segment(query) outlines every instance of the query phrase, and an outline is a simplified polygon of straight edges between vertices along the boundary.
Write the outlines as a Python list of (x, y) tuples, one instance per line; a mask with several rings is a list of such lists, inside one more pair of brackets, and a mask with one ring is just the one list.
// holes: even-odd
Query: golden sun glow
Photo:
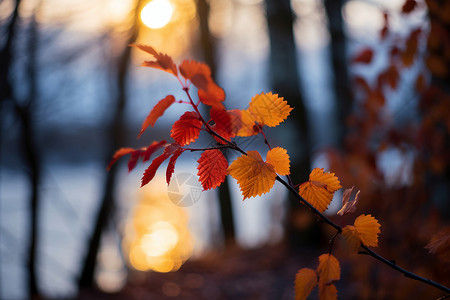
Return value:
[(141, 19), (144, 24), (150, 28), (156, 29), (161, 28), (168, 24), (172, 16), (173, 12), (173, 8), (171, 3), (167, 0), (153, 0), (144, 7), (141, 12)]

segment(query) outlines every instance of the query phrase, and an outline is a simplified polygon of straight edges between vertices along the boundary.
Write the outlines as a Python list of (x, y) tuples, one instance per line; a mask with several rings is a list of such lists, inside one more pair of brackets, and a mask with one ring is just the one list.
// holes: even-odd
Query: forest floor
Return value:
[(257, 249), (247, 250), (236, 247), (229, 247), (221, 252), (210, 253), (199, 259), (188, 261), (177, 271), (168, 273), (146, 272), (130, 272), (127, 284), (120, 292), (109, 294), (94, 290), (86, 290), (81, 293), (79, 299), (128, 299), (132, 300), (155, 299), (182, 299), (186, 300), (219, 299), (294, 299), (294, 282), (296, 273), (300, 268), (313, 265), (317, 259), (315, 251), (306, 251), (302, 249), (301, 253), (292, 251), (282, 243), (274, 246), (267, 246)]

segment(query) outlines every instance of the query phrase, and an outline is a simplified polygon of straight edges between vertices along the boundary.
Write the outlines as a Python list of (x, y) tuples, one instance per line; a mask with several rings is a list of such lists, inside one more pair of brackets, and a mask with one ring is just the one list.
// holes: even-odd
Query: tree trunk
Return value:
[[(139, 12), (143, 1), (137, 0), (133, 16), (133, 25), (130, 30), (129, 38), (127, 42), (123, 47), (123, 52), (118, 58), (116, 68), (116, 77), (117, 95), (114, 115), (106, 134), (109, 144), (105, 164), (110, 161), (115, 151), (124, 145), (125, 139), (123, 132), (124, 124), (124, 114), (126, 102), (127, 88), (126, 80), (128, 73), (131, 54), (131, 48), (127, 46), (135, 41), (138, 35), (139, 21)], [(80, 291), (83, 288), (92, 288), (94, 285), (94, 274), (96, 265), (97, 255), (100, 247), (101, 237), (113, 213), (115, 200), (114, 197), (114, 188), (117, 175), (116, 169), (114, 166), (107, 174), (102, 201), (96, 218), (96, 222), (89, 242), (89, 246), (78, 283)]]
[[(289, 118), (294, 122), (295, 128), (295, 134), (299, 136), (300, 140), (296, 149), (299, 159), (292, 161), (291, 170), (291, 177), (294, 183), (299, 183), (307, 180), (309, 175), (310, 167), (310, 153), (309, 138), (307, 120), (303, 97), (299, 88), (300, 80), (298, 69), (296, 50), (293, 28), (294, 19), (290, 4), (290, 0), (266, 0), (266, 13), (270, 42), (270, 81), (273, 92), (278, 94), (284, 98), (294, 108)], [(295, 225), (295, 220), (300, 212), (303, 208), (295, 197), (289, 196), (289, 205), (288, 220), (286, 224), (286, 234), (291, 246), (295, 247), (300, 244), (304, 236)]]
[(347, 116), (351, 113), (353, 98), (351, 93), (348, 68), (346, 37), (344, 31), (344, 22), (342, 14), (342, 8), (346, 0), (324, 0), (323, 2), (327, 18), (329, 31), (331, 39), (330, 44), (331, 62), (333, 77), (333, 87), (335, 99), (338, 123), (336, 135), (337, 139), (337, 146), (341, 148), (345, 147), (345, 138), (347, 126), (346, 123)]
[[(213, 79), (215, 79), (217, 71), (215, 53), (216, 53), (213, 39), (212, 39), (208, 24), (209, 12), (209, 5), (206, 0), (197, 0), (197, 6), (200, 23), (201, 36), (200, 37), (203, 56), (206, 63), (210, 66)], [(221, 222), (224, 235), (225, 246), (230, 246), (235, 244), (235, 231), (230, 192), (229, 191), (227, 177), (219, 189), (219, 195)]]

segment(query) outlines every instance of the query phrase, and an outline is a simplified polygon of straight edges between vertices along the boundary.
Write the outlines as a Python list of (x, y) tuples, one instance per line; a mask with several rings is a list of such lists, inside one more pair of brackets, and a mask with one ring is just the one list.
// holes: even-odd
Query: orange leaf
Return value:
[(361, 50), (355, 56), (352, 61), (354, 63), (370, 64), (373, 58), (373, 50), (370, 48), (365, 48)]
[(241, 110), (243, 111), (238, 111), (239, 113), (239, 129), (237, 133), (238, 136), (243, 137), (247, 137), (252, 136), (257, 134), (261, 131), (261, 127), (257, 125), (255, 119), (252, 115), (248, 110)]
[(176, 144), (177, 143), (172, 143), (166, 147), (163, 153), (159, 156), (154, 159), (151, 164), (145, 171), (142, 178), (141, 179), (141, 187), (142, 187), (147, 184), (153, 179), (155, 175), (157, 170), (162, 163), (175, 152), (179, 149), (180, 149), (180, 145)]
[(255, 121), (262, 125), (266, 125), (270, 127), (274, 127), (278, 125), (286, 119), (289, 115), (292, 109), (286, 102), (283, 97), (278, 97), (277, 93), (274, 96), (271, 92), (267, 93), (262, 93), (253, 97), (249, 105), (248, 111)]
[(182, 146), (187, 145), (195, 141), (199, 137), (200, 131), (202, 124), (198, 117), (197, 113), (192, 111), (188, 111), (183, 114), (178, 121), (173, 124), (171, 132), (171, 136), (176, 142)]
[(352, 252), (357, 252), (359, 249), (361, 245), (361, 239), (360, 235), (354, 226), (350, 225), (348, 225), (342, 229), (342, 234), (347, 243), (348, 246)]
[(278, 147), (271, 149), (267, 154), (266, 158), (266, 162), (272, 165), (276, 173), (280, 174), (281, 175), (289, 175), (290, 173), (290, 164), (289, 157), (286, 150), (280, 147)]
[(197, 168), (198, 172), (197, 174), (204, 190), (214, 189), (218, 186), (220, 186), (222, 182), (224, 182), (226, 175), (227, 175), (228, 163), (221, 151), (217, 149), (204, 151), (198, 161), (199, 164)]
[(295, 300), (306, 300), (309, 295), (317, 284), (317, 275), (315, 271), (311, 269), (307, 268), (302, 268), (297, 272), (295, 280)]
[(133, 44), (129, 46), (140, 48), (138, 49), (140, 49), (152, 55), (153, 55), (156, 60), (157, 61), (146, 61), (140, 66), (149, 67), (160, 69), (170, 73), (178, 77), (178, 73), (177, 68), (173, 61), (171, 57), (165, 54), (161, 53), (159, 53), (150, 46), (139, 44)]
[(361, 241), (364, 245), (369, 246), (378, 247), (378, 235), (381, 231), (380, 230), (380, 225), (376, 219), (370, 215), (366, 215), (362, 214), (354, 221), (354, 226), (356, 230), (360, 235)]
[(319, 279), (320, 283), (322, 283), (326, 285), (328, 285), (340, 279), (340, 267), (339, 262), (333, 255), (329, 254), (322, 254), (319, 258), (319, 267), (318, 265), (317, 271), (319, 275)]
[(322, 300), (336, 300), (337, 298), (337, 288), (332, 284), (328, 285), (324, 284), (319, 284), (319, 299)]
[(309, 181), (302, 184), (299, 188), (299, 194), (314, 207), (321, 212), (325, 211), (330, 203), (333, 197), (334, 192), (342, 187), (339, 182), (338, 178), (333, 174), (335, 173), (324, 172), (323, 169), (315, 168), (310, 174)]
[(166, 181), (169, 186), (170, 182), (173, 172), (174, 172), (175, 164), (178, 158), (183, 152), (184, 150), (180, 148), (178, 148), (171, 157), (169, 161), (169, 163), (166, 170)]
[(153, 108), (143, 123), (139, 134), (138, 139), (148, 127), (148, 126), (152, 126), (153, 127), (158, 118), (162, 116), (167, 108), (175, 102), (175, 97), (172, 95), (168, 95), (163, 99), (158, 102)]
[(356, 212), (356, 205), (358, 204), (360, 191), (358, 190), (353, 201), (349, 201), (354, 188), (353, 186), (351, 189), (346, 189), (343, 193), (342, 204), (342, 208), (336, 213), (341, 216), (348, 213)]
[(228, 168), (228, 172), (232, 177), (236, 179), (242, 192), (244, 199), (269, 192), (275, 183), (276, 173), (272, 165), (264, 162), (260, 154), (256, 151), (248, 151), (247, 155), (243, 155), (237, 158)]
[(199, 89), (198, 93), (200, 101), (205, 104), (215, 106), (221, 106), (220, 102), (225, 100), (225, 92), (212, 80), (210, 68), (206, 64), (202, 63), (192, 60), (186, 60), (181, 63), (180, 68), (180, 72), (184, 78), (188, 79)]
[(447, 263), (450, 262), (450, 226), (447, 226), (439, 232), (432, 237), (429, 243), (425, 246), (429, 251), (429, 252), (434, 254), (438, 256), (442, 261)]
[(123, 156), (131, 153), (137, 150), (134, 149), (132, 148), (121, 148), (115, 152), (112, 159), (109, 163), (107, 167), (108, 172), (115, 163), (119, 159)]

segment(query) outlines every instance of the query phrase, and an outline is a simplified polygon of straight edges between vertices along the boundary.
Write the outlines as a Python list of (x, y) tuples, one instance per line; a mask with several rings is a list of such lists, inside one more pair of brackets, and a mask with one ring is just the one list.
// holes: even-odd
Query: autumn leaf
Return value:
[(182, 148), (178, 148), (171, 157), (168, 164), (166, 171), (166, 181), (169, 186), (170, 182), (170, 181), (175, 168), (175, 164), (178, 158), (183, 152), (184, 151)]
[(355, 221), (353, 226), (349, 225), (344, 228), (343, 231), (344, 238), (346, 239), (350, 246), (354, 250), (360, 247), (357, 242), (358, 239), (362, 243), (367, 246), (378, 247), (378, 235), (381, 231), (380, 230), (380, 225), (376, 219), (370, 215), (366, 215), (362, 214)]
[(351, 213), (356, 211), (356, 205), (358, 204), (360, 191), (358, 190), (353, 201), (349, 201), (354, 188), (353, 186), (352, 188), (344, 190), (342, 200), (342, 207), (337, 213), (338, 215), (343, 216), (344, 214)]
[(255, 135), (261, 132), (261, 125), (256, 124), (255, 118), (252, 115), (248, 110), (242, 110), (244, 111), (239, 111), (239, 129), (237, 133), (238, 136), (243, 137), (247, 137)]
[(242, 192), (244, 199), (269, 192), (275, 183), (276, 173), (273, 166), (263, 161), (261, 155), (256, 151), (248, 151), (247, 155), (243, 155), (237, 158), (228, 168), (228, 172), (232, 177), (236, 179)]
[(270, 127), (274, 127), (278, 125), (286, 119), (289, 115), (292, 109), (286, 102), (283, 97), (278, 97), (278, 94), (273, 95), (270, 91), (269, 93), (262, 93), (253, 97), (249, 105), (248, 111), (253, 117), (255, 121), (262, 125), (265, 125)]
[(217, 149), (204, 151), (198, 161), (199, 164), (197, 168), (198, 170), (197, 174), (204, 190), (214, 189), (218, 186), (220, 186), (222, 182), (224, 182), (226, 175), (227, 175), (228, 163), (221, 151)]
[(266, 162), (270, 164), (274, 167), (275, 172), (279, 174), (280, 175), (289, 175), (290, 173), (290, 164), (289, 157), (286, 150), (280, 147), (278, 147), (271, 149), (267, 154), (266, 158)]
[(347, 245), (350, 249), (353, 252), (357, 252), (359, 249), (361, 245), (361, 240), (360, 236), (355, 227), (351, 225), (346, 225), (342, 230), (342, 235), (347, 243)]
[(121, 148), (115, 152), (112, 159), (109, 163), (107, 167), (108, 172), (115, 163), (119, 159), (125, 155), (129, 154), (135, 151), (135, 149), (131, 148)]
[(306, 300), (309, 295), (317, 284), (317, 275), (315, 271), (309, 268), (302, 268), (297, 272), (295, 280), (295, 300)]
[(370, 64), (373, 58), (373, 50), (370, 48), (365, 48), (361, 50), (355, 56), (352, 61), (353, 63)]
[[(233, 135), (232, 119), (231, 115), (227, 111), (223, 109), (219, 108), (213, 106), (210, 111), (210, 115), (215, 124), (211, 128), (220, 135), (227, 140), (229, 140), (236, 135), (234, 133)], [(215, 136), (213, 136), (218, 143), (222, 144), (226, 144), (226, 142), (220, 139)]]
[(171, 132), (171, 136), (179, 145), (184, 146), (189, 144), (194, 141), (199, 137), (200, 131), (202, 124), (198, 117), (197, 113), (192, 111), (188, 111), (183, 114), (178, 121), (173, 124)]
[(332, 199), (335, 191), (336, 191), (342, 187), (338, 179), (334, 173), (326, 172), (326, 173), (320, 168), (316, 168), (311, 171), (309, 178), (309, 181), (302, 184), (299, 188), (299, 194), (307, 201), (319, 211), (323, 212), (326, 210)]
[(125, 155), (131, 154), (128, 164), (128, 168), (130, 172), (135, 166), (138, 160), (138, 159), (142, 157), (144, 162), (147, 161), (154, 152), (165, 145), (166, 141), (164, 140), (159, 142), (154, 141), (150, 146), (138, 149), (128, 148), (122, 148), (116, 151), (107, 167), (108, 172), (116, 161)]
[(225, 94), (224, 90), (217, 85), (213, 80), (211, 76), (211, 72), (209, 66), (203, 63), (198, 62), (193, 60), (186, 60), (181, 63), (180, 67), (180, 72), (184, 78), (189, 80), (198, 88), (198, 92), (199, 98), (201, 102), (207, 105), (217, 106), (221, 107), (223, 105), (219, 102), (225, 101)]
[(378, 247), (378, 235), (381, 231), (380, 230), (380, 225), (376, 219), (370, 215), (365, 215), (361, 215), (355, 220), (354, 225), (361, 238), (361, 241), (364, 245), (369, 246)]
[(172, 95), (168, 95), (163, 99), (158, 102), (153, 108), (143, 123), (139, 134), (138, 137), (139, 138), (149, 126), (153, 127), (158, 118), (162, 116), (167, 108), (175, 102), (175, 97)]
[(138, 49), (140, 49), (152, 55), (153, 55), (156, 60), (157, 61), (146, 61), (140, 66), (156, 68), (170, 73), (178, 77), (178, 73), (177, 68), (173, 61), (171, 57), (165, 54), (161, 53), (159, 53), (150, 46), (146, 45), (138, 44), (133, 44), (129, 46), (140, 48)]
[(340, 279), (340, 271), (341, 271), (339, 262), (333, 255), (329, 254), (322, 254), (319, 258), (319, 265), (317, 269), (317, 273), (319, 274), (319, 279), (320, 283), (322, 283), (326, 285), (330, 284)]
[(446, 263), (450, 263), (450, 226), (447, 226), (439, 232), (432, 237), (430, 241), (425, 247), (425, 248), (429, 250), (429, 252), (438, 256), (440, 260)]
[(319, 299), (322, 300), (336, 300), (337, 298), (337, 288), (332, 284), (328, 285), (324, 284), (319, 284)]
[(145, 171), (142, 178), (141, 179), (141, 187), (142, 187), (147, 184), (153, 179), (155, 175), (157, 170), (162, 163), (179, 149), (180, 149), (180, 145), (175, 143), (172, 143), (166, 147), (163, 153), (159, 156), (154, 159), (151, 164)]
[(273, 187), (278, 171), (282, 172), (281, 174), (285, 175), (289, 174), (289, 157), (283, 148), (278, 147), (269, 151), (267, 155), (267, 160), (265, 163), (260, 154), (256, 151), (248, 151), (247, 155), (243, 155), (237, 158), (228, 168), (228, 173), (237, 180), (245, 200), (247, 198), (263, 194), (269, 191)]

